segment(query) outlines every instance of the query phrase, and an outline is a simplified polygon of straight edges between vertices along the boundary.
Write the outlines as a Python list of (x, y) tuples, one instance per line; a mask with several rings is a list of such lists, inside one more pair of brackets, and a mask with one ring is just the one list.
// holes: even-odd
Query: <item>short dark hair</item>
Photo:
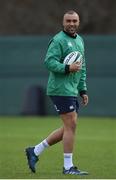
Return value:
[(78, 13), (73, 10), (68, 10), (70, 11), (65, 12), (65, 14), (72, 14), (76, 13), (76, 14)]

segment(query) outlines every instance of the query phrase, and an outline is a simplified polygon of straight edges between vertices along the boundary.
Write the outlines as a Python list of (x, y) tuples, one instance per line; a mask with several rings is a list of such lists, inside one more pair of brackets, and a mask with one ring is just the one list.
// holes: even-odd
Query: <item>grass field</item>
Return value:
[(44, 138), (53, 130), (61, 126), (61, 121), (56, 117), (0, 117), (0, 178), (3, 179), (65, 179), (112, 179), (116, 179), (116, 119), (106, 118), (82, 118), (81, 116), (78, 122), (78, 126), (76, 136), (76, 140), (74, 152), (74, 161), (75, 165), (78, 165), (80, 169), (85, 170), (89, 172), (88, 176), (62, 175), (63, 157), (62, 143), (57, 144), (51, 147), (44, 151), (40, 158), (39, 164), (37, 164), (37, 174), (32, 174), (27, 167), (27, 163), (24, 152), (25, 147), (30, 145), (34, 145), (38, 143)]

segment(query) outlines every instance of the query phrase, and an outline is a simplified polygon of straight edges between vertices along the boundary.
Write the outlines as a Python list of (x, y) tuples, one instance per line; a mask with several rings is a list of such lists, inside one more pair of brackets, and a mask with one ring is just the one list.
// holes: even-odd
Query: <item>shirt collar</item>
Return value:
[(64, 30), (63, 31), (64, 33), (69, 36), (75, 39), (77, 36), (77, 34), (73, 35), (75, 36), (69, 34), (69, 33)]

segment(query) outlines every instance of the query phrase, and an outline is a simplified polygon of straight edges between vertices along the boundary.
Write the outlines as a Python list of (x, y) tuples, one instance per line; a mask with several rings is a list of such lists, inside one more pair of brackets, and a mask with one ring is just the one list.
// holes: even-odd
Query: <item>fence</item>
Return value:
[[(46, 88), (48, 76), (48, 72), (45, 68), (43, 63), (48, 43), (51, 37), (49, 36), (45, 36), (41, 37), (37, 36), (33, 37), (1, 37), (0, 40), (0, 115), (15, 115), (26, 114), (51, 115), (55, 114), (54, 108), (50, 100), (46, 95)], [(85, 43), (85, 50), (87, 65), (87, 79), (89, 99), (89, 104), (86, 108), (81, 108), (80, 113), (83, 115), (94, 116), (92, 115), (101, 116), (116, 116), (116, 94), (115, 96), (116, 88), (116, 36), (83, 36)], [(41, 95), (39, 96), (37, 92), (37, 88)]]

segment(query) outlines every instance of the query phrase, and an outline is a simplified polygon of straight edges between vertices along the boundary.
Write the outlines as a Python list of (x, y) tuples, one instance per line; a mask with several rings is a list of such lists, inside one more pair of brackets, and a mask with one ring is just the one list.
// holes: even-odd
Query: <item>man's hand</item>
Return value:
[(88, 103), (88, 95), (84, 94), (80, 97), (82, 97), (82, 103), (85, 107)]
[(75, 72), (80, 71), (80, 70), (82, 66), (82, 62), (77, 62), (79, 63), (74, 63), (69, 66), (69, 71), (71, 72)]

